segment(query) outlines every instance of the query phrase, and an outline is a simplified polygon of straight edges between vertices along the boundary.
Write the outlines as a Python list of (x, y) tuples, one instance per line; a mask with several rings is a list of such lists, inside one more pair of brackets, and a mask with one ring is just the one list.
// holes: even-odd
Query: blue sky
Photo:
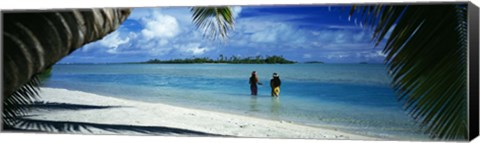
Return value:
[(205, 39), (202, 32), (196, 28), (192, 21), (190, 8), (186, 7), (140, 8), (134, 9), (131, 15), (117, 30), (98, 41), (88, 44), (61, 60), (61, 63), (94, 63), (117, 62), (133, 62), (144, 61), (155, 58), (166, 60), (178, 58), (203, 57), (208, 57), (215, 59), (221, 54), (229, 57), (233, 55), (243, 57), (262, 55), (281, 55), (288, 59), (300, 62), (309, 61), (322, 61), (328, 63), (356, 63), (361, 62), (382, 63), (385, 57), (382, 52), (384, 42), (377, 47), (370, 41), (371, 31), (365, 29), (353, 19), (348, 18), (349, 7), (339, 6), (245, 6), (241, 7), (233, 7), (233, 12), (235, 19), (235, 30), (229, 33), (230, 37), (225, 41)]

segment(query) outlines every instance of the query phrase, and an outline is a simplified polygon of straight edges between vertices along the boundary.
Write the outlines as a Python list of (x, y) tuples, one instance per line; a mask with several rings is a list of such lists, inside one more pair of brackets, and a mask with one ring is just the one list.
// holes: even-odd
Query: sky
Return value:
[(278, 55), (297, 62), (320, 61), (327, 63), (357, 63), (361, 62), (376, 63), (383, 63), (386, 55), (382, 52), (384, 41), (376, 48), (371, 40), (372, 32), (364, 27), (356, 20), (349, 17), (349, 6), (317, 6), (307, 5), (305, 6), (238, 6), (232, 7), (235, 24), (235, 29), (229, 32), (229, 38), (223, 41), (205, 38), (202, 32), (192, 23), (192, 13), (189, 7), (136, 8), (127, 19), (119, 28), (102, 39), (85, 45), (60, 61), (60, 63), (105, 63), (128, 62), (138, 62), (156, 58), (163, 60), (167, 60), (180, 58), (205, 57), (216, 59), (221, 55), (228, 56), (249, 57)]

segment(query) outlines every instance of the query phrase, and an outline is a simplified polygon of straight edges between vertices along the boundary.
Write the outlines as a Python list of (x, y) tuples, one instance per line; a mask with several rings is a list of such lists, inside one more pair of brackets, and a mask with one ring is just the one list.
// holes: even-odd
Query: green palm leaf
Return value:
[(21, 105), (25, 105), (32, 104), (38, 97), (38, 93), (40, 82), (36, 75), (35, 77), (34, 77), (27, 83), (7, 98), (5, 100), (3, 103), (3, 108), (4, 106), (3, 113), (3, 124), (4, 128), (10, 128), (15, 124), (18, 122), (18, 118), (24, 115), (28, 112), (28, 107)]
[(389, 70), (389, 75), (393, 78), (392, 85), (396, 91), (400, 101), (404, 103), (404, 107), (415, 120), (417, 120), (430, 136), (435, 139), (458, 140), (464, 140), (468, 138), (467, 110), (467, 31), (466, 16), (467, 12), (466, 5), (457, 5), (444, 4), (440, 5), (411, 5), (407, 6), (393, 5), (382, 5), (353, 7), (350, 12), (350, 16), (359, 17), (367, 27), (374, 31), (372, 38), (378, 45), (391, 30), (391, 34), (387, 41), (383, 52), (387, 54), (385, 62)]
[(6, 128), (11, 127), (17, 123), (17, 119), (27, 113), (28, 108), (24, 106), (32, 103), (38, 95), (38, 87), (40, 83), (38, 79), (38, 75), (64, 57), (83, 45), (100, 39), (104, 36), (115, 30), (127, 18), (130, 13), (130, 9), (87, 9), (83, 10), (75, 9), (76, 10), (54, 11), (41, 11), (7, 12), (2, 15), (4, 22), (3, 34), (4, 68), (3, 75), (4, 79), (3, 90), (4, 95), (2, 116), (3, 124)]
[[(130, 9), (105, 9), (99, 10), (95, 9), (93, 10), (73, 10), (73, 12), (55, 12), (33, 13), (12, 13), (5, 16), (7, 30), (2, 34), (7, 35), (5, 41), (5, 55), (6, 69), (3, 74), (6, 78), (4, 88), (4, 107), (2, 116), (4, 128), (12, 128), (18, 123), (18, 119), (23, 116), (28, 112), (28, 105), (32, 104), (38, 96), (38, 87), (40, 83), (37, 77), (39, 73), (76, 49), (87, 43), (100, 39), (104, 36), (113, 31), (123, 22), (130, 13)], [(228, 31), (233, 29), (233, 17), (230, 8), (226, 7), (209, 8), (203, 7), (191, 8), (194, 12), (193, 19), (197, 26), (203, 30), (208, 37), (215, 38), (218, 36), (222, 38), (227, 38)], [(23, 30), (17, 30), (18, 23), (25, 24), (27, 28), (33, 31), (33, 36), (22, 34)], [(33, 47), (39, 47), (39, 43), (43, 49), (46, 54), (36, 57), (31, 56), (36, 55)], [(32, 43), (31, 37), (37, 38), (38, 43)], [(46, 59), (46, 63), (36, 59), (30, 60), (33, 58)], [(27, 51), (21, 51), (22, 48), (27, 48)], [(36, 23), (29, 22), (34, 20)]]
[(228, 36), (229, 31), (234, 29), (234, 18), (232, 14), (232, 10), (228, 7), (193, 7), (191, 10), (193, 13), (192, 17), (194, 22), (199, 29), (203, 32), (205, 37), (213, 39), (217, 39), (219, 37), (225, 40)]

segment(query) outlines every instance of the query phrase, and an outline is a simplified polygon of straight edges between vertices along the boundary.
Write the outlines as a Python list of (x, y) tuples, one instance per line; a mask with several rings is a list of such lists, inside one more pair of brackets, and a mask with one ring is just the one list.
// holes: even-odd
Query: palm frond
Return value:
[(219, 37), (225, 40), (228, 36), (229, 31), (234, 29), (234, 18), (232, 14), (232, 10), (228, 7), (193, 7), (191, 10), (193, 13), (192, 17), (195, 24), (203, 33), (204, 31), (204, 36), (211, 39), (216, 39)]
[(31, 81), (27, 83), (16, 91), (14, 92), (12, 96), (8, 96), (4, 101), (3, 107), (2, 118), (4, 127), (8, 127), (14, 125), (18, 121), (17, 119), (27, 114), (29, 109), (26, 105), (32, 104), (38, 98), (38, 94), (40, 82), (37, 76), (34, 76)]
[(396, 90), (399, 101), (403, 102), (405, 108), (414, 119), (420, 123), (420, 124), (432, 138), (436, 139), (455, 140), (464, 140), (468, 138), (467, 110), (467, 58), (467, 44), (466, 5), (462, 5), (442, 4), (443, 5), (411, 5), (407, 6), (393, 5), (359, 6), (353, 7), (350, 12), (350, 16), (358, 17), (363, 20), (364, 24), (375, 32), (372, 37), (377, 45), (383, 41), (386, 35), (391, 31), (391, 36), (387, 39), (384, 51), (387, 55), (385, 62), (389, 70), (389, 74), (392, 78), (392, 86)]
[(3, 57), (4, 61), (3, 82), (3, 98), (4, 108), (2, 118), (5, 126), (10, 126), (14, 124), (17, 118), (25, 114), (27, 110), (23, 105), (29, 105), (38, 95), (37, 91), (39, 83), (37, 75), (58, 61), (83, 45), (100, 39), (104, 36), (114, 31), (127, 18), (130, 13), (131, 9), (98, 9), (82, 10), (74, 9), (76, 10), (58, 11), (35, 11), (13, 12), (6, 12), (2, 15), (4, 20), (3, 27)]

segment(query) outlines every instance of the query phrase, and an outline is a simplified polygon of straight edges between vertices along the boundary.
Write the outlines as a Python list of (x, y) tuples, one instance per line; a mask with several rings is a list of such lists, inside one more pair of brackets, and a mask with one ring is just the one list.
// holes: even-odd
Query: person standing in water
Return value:
[(257, 83), (259, 85), (262, 85), (262, 83), (260, 83), (256, 75), (256, 71), (253, 71), (249, 80), (251, 92), (251, 95), (255, 95), (256, 97), (258, 89), (257, 87)]
[(271, 92), (271, 96), (273, 96), (278, 97), (280, 92), (280, 89), (281, 81), (278, 74), (277, 73), (273, 73), (273, 77), (270, 82), (271, 90), (272, 88)]

